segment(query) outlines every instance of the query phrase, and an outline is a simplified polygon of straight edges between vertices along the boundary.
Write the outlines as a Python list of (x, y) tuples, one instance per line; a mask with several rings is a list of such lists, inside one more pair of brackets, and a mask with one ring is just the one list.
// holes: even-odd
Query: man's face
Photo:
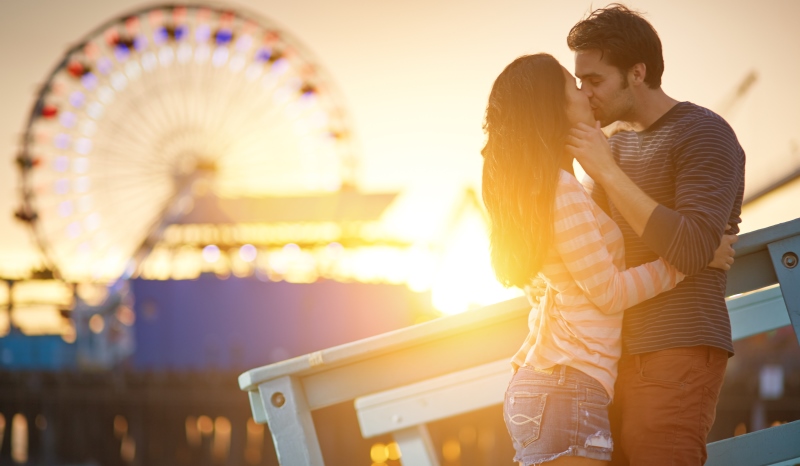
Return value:
[(601, 50), (576, 51), (575, 60), (575, 76), (581, 80), (581, 91), (585, 93), (589, 99), (595, 117), (604, 127), (618, 120), (624, 120), (632, 113), (635, 102), (631, 87), (627, 82), (627, 76), (622, 74), (619, 69), (607, 63), (603, 58)]

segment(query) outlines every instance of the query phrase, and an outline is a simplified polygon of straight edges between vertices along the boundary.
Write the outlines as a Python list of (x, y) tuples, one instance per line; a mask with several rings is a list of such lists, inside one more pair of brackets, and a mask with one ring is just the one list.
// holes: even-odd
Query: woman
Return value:
[(516, 451), (515, 461), (523, 465), (600, 465), (611, 459), (612, 443), (607, 408), (612, 398), (621, 346), (620, 339), (623, 310), (674, 287), (684, 276), (662, 259), (625, 270), (623, 237), (618, 227), (591, 199), (572, 173), (572, 159), (564, 148), (568, 130), (579, 123), (595, 124), (588, 98), (577, 88), (575, 79), (549, 54), (518, 57), (498, 76), (491, 90), (484, 127), (489, 139), (483, 149), (483, 198), (491, 219), (491, 257), (497, 277), (503, 285), (524, 288), (538, 275), (548, 284), (545, 296), (529, 316), (530, 334), (512, 360), (515, 372), (505, 395), (504, 417)]

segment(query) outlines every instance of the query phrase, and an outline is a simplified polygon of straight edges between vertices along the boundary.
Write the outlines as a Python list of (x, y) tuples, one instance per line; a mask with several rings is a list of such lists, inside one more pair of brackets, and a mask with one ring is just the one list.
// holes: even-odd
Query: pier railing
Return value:
[[(250, 370), (239, 377), (240, 388), (248, 393), (255, 421), (269, 424), (279, 461), (283, 465), (323, 466), (323, 460), (310, 411), (349, 401), (354, 401), (363, 437), (392, 433), (400, 447), (403, 463), (410, 466), (439, 465), (425, 423), (501, 403), (510, 372), (509, 359), (526, 336), (529, 305), (523, 297), (479, 309), (432, 321)], [(736, 261), (728, 276), (727, 296), (734, 340), (791, 324), (800, 341), (800, 218), (792, 221), (742, 235), (736, 246)], [(707, 465), (769, 465), (800, 458), (800, 420), (710, 444)]]

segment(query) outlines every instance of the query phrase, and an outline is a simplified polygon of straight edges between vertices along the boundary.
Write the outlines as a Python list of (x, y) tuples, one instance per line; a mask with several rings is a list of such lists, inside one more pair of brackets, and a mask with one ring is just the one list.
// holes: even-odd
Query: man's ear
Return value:
[(630, 68), (628, 75), (629, 83), (636, 85), (640, 85), (643, 84), (646, 77), (646, 65), (643, 63), (637, 63)]

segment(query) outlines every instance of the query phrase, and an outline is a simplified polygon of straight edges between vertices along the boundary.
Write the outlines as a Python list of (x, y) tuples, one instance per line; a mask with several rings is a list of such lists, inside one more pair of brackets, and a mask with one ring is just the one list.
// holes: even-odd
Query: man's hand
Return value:
[(609, 200), (619, 211), (636, 234), (641, 237), (653, 212), (657, 208), (658, 204), (639, 188), (619, 167), (615, 161), (610, 147), (600, 127), (599, 121), (593, 127), (581, 122), (577, 127), (571, 129), (567, 137), (565, 148), (569, 154), (575, 157), (590, 177), (604, 188)]
[(540, 302), (546, 291), (547, 286), (545, 281), (539, 277), (535, 276), (529, 285), (525, 286), (524, 291), (527, 298), (532, 307), (538, 308)]
[[(721, 239), (720, 245), (715, 252), (713, 260), (708, 265), (708, 267), (721, 269), (726, 271), (729, 270), (734, 262), (735, 251), (732, 246), (734, 244), (738, 241), (738, 235), (730, 235), (724, 234)], [(726, 231), (730, 229), (730, 225), (726, 225)]]
[(594, 127), (581, 123), (570, 130), (566, 140), (566, 151), (576, 159), (591, 178), (603, 184), (603, 177), (612, 171), (618, 169), (606, 137), (597, 121)]

